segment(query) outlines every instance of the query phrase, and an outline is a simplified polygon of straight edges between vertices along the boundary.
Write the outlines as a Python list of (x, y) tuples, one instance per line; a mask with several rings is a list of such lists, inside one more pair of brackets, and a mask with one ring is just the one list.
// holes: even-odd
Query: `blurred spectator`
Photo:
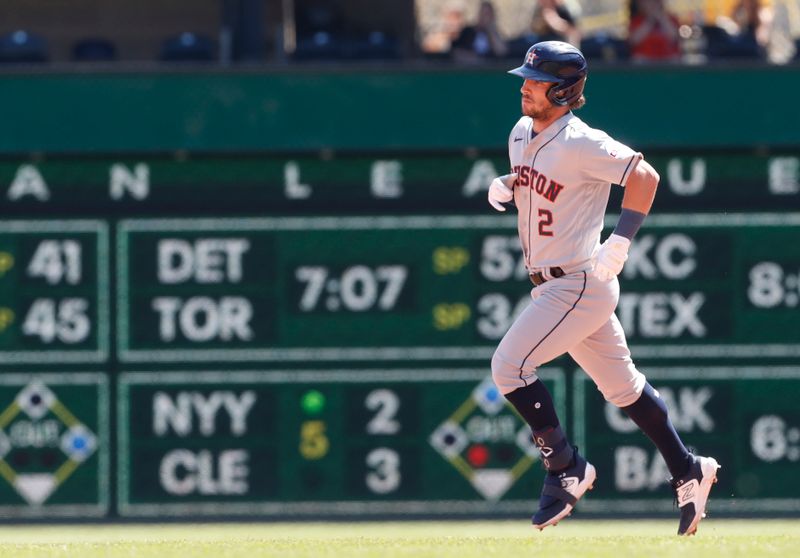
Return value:
[(482, 59), (502, 57), (506, 56), (508, 49), (505, 41), (498, 31), (495, 10), (493, 4), (486, 0), (481, 2), (479, 9), (477, 22), (473, 25), (464, 27), (452, 46), (453, 56), (455, 60), (463, 62), (474, 62)]
[(719, 45), (708, 45), (712, 48), (718, 46), (720, 51), (718, 56), (737, 57), (763, 57), (770, 40), (770, 30), (773, 19), (773, 13), (771, 7), (761, 0), (739, 0), (733, 7), (729, 14), (717, 18), (716, 25), (724, 33), (719, 40)]
[(580, 48), (581, 34), (577, 27), (577, 15), (561, 0), (539, 0), (533, 12), (528, 30), (517, 37), (508, 42), (509, 51), (508, 55), (513, 58), (518, 58), (524, 56), (530, 46), (540, 41), (555, 40), (568, 42)]
[(636, 0), (632, 6), (636, 13), (631, 17), (629, 32), (629, 39), (631, 58), (635, 61), (663, 61), (678, 60), (681, 54), (678, 19), (666, 11), (663, 0)]
[(425, 34), (421, 46), (423, 52), (427, 54), (442, 55), (450, 53), (453, 42), (457, 39), (466, 24), (465, 11), (465, 7), (462, 0), (450, 0), (444, 4), (440, 17), (433, 27)]
[(564, 41), (576, 46), (580, 46), (581, 34), (577, 26), (577, 17), (570, 9), (563, 0), (539, 0), (534, 10), (530, 30), (538, 38), (534, 42), (550, 40)]

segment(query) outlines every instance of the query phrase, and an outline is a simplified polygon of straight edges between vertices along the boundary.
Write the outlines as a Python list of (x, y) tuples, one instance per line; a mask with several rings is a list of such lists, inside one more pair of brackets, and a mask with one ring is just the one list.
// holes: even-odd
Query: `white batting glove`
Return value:
[(612, 233), (607, 240), (602, 244), (597, 254), (595, 266), (593, 272), (596, 277), (602, 281), (610, 281), (622, 271), (624, 264), (628, 257), (628, 252), (631, 242), (629, 239)]
[(502, 212), (507, 210), (502, 204), (512, 201), (514, 196), (513, 191), (513, 186), (517, 178), (517, 173), (512, 173), (495, 178), (490, 185), (488, 193), (488, 201), (495, 209)]

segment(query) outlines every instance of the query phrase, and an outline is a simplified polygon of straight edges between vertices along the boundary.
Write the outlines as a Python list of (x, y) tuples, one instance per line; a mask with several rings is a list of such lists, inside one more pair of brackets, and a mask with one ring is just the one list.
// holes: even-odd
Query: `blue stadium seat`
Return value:
[(371, 31), (355, 37), (350, 43), (350, 48), (348, 53), (348, 58), (359, 60), (395, 60), (400, 58), (399, 46), (395, 38), (381, 31)]
[(86, 38), (75, 43), (72, 50), (72, 56), (74, 61), (112, 61), (117, 59), (117, 53), (115, 45), (109, 40), (101, 38)]
[(189, 32), (184, 32), (176, 36), (168, 38), (163, 43), (159, 60), (171, 62), (209, 62), (215, 60), (215, 46), (213, 41), (209, 38), (205, 36)]
[(0, 63), (42, 63), (48, 60), (47, 46), (44, 39), (25, 30), (17, 30), (0, 37)]
[(318, 31), (310, 35), (302, 37), (298, 37), (295, 50), (291, 57), (294, 61), (300, 61), (339, 60), (344, 58), (346, 40), (339, 35), (324, 31)]

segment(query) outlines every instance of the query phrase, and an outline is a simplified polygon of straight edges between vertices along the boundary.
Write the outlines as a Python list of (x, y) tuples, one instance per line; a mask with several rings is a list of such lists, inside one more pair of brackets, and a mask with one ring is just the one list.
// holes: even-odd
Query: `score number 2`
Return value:
[[(377, 494), (388, 494), (398, 489), (402, 478), (400, 470), (400, 458), (396, 450), (385, 447), (380, 447), (372, 450), (366, 455), (366, 464), (369, 470), (365, 478), (365, 483), (370, 490)], [(365, 429), (369, 435), (396, 435), (400, 430), (401, 426), (396, 416), (400, 406), (400, 400), (395, 392), (387, 389), (377, 389), (370, 392), (366, 397), (364, 403), (367, 409), (376, 413), (367, 424)]]

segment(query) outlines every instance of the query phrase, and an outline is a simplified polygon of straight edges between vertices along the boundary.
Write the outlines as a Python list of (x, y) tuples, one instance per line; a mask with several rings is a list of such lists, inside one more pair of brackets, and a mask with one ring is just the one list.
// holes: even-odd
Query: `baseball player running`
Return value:
[[(570, 443), (559, 422), (551, 396), (535, 374), (538, 367), (567, 352), (593, 380), (607, 401), (621, 408), (655, 444), (667, 464), (680, 509), (679, 535), (693, 535), (703, 517), (709, 493), (720, 466), (714, 458), (692, 455), (683, 444), (671, 422), (664, 401), (633, 364), (623, 329), (614, 312), (619, 296), (618, 276), (627, 258), (629, 246), (652, 205), (660, 175), (636, 151), (583, 122), (571, 112), (585, 105), (583, 93), (588, 68), (582, 53), (570, 44), (554, 41), (536, 43), (527, 51), (523, 65), (508, 72), (525, 79), (521, 90), (522, 117), (512, 129), (508, 142), (512, 173), (492, 180), (488, 194), (489, 203), (499, 211), (505, 211), (504, 203), (513, 202), (518, 212), (518, 232), (532, 285), (532, 302), (519, 316), (499, 344), (492, 359), (492, 375), (499, 389), (530, 426), (547, 473), (533, 525), (541, 530), (569, 515), (582, 495), (593, 486), (597, 472)], [(611, 184), (625, 186), (620, 218), (610, 237), (601, 245), (600, 237)]]

